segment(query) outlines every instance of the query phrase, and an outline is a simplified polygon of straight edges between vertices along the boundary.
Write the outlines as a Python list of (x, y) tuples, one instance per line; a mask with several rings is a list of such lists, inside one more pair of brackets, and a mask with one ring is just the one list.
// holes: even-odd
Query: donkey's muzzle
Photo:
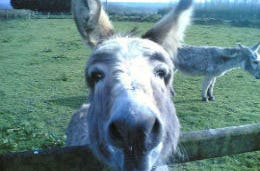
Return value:
[(161, 141), (162, 137), (162, 125), (155, 112), (145, 106), (128, 103), (124, 104), (126, 105), (121, 105), (120, 109), (115, 112), (108, 126), (108, 134), (112, 145), (123, 150), (127, 154), (130, 156), (141, 156), (148, 152), (158, 145)]

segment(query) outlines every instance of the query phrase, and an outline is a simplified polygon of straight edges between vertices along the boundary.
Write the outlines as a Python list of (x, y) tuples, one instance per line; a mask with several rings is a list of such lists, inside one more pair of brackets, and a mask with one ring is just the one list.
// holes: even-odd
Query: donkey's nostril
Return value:
[(124, 141), (123, 134), (121, 128), (119, 124), (116, 123), (118, 122), (112, 122), (109, 126), (109, 135), (112, 141), (113, 141), (117, 143), (121, 143), (120, 142)]
[(160, 134), (162, 130), (160, 121), (156, 118), (153, 125), (151, 133), (155, 135), (160, 135)]

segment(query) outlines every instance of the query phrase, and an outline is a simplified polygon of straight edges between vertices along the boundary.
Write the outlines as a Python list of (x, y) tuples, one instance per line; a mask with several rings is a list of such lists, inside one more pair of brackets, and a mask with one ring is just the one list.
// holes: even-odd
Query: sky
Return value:
[(0, 0), (0, 10), (3, 9), (12, 9), (12, 7), (10, 1), (11, 0)]
[[(164, 3), (163, 2), (169, 3), (167, 2), (175, 2), (178, 0), (107, 0), (108, 2), (140, 2), (138, 3), (142, 2), (149, 3), (160, 2)], [(205, 0), (195, 0), (195, 2), (205, 2)], [(106, 0), (102, 0), (102, 1), (106, 1)]]
[[(170, 2), (170, 0), (107, 0), (109, 2), (145, 2), (147, 3), (152, 2), (150, 3), (155, 2)], [(102, 0), (104, 1), (106, 0), (104, 0)]]

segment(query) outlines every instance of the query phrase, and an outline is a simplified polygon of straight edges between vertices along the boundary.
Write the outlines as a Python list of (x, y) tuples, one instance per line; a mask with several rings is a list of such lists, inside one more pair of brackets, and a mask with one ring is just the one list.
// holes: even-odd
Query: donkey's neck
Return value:
[[(236, 68), (244, 68), (244, 64), (246, 60), (245, 56), (241, 55), (240, 51), (242, 51), (238, 48), (225, 48), (222, 50), (230, 51), (230, 57), (229, 55), (230, 60), (227, 61), (229, 69)], [(235, 54), (236, 54), (235, 56), (231, 56)]]

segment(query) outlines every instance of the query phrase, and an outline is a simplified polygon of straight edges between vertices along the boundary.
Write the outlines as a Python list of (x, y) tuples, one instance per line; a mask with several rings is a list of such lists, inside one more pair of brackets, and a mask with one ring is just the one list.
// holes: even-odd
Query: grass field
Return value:
[[(2, 153), (45, 148), (64, 145), (65, 136), (64, 134), (66, 126), (73, 112), (85, 101), (87, 93), (85, 86), (83, 70), (90, 51), (83, 44), (71, 19), (57, 20), (34, 20), (20, 20), (0, 21), (0, 153)], [(256, 80), (247, 73), (241, 70), (233, 70), (217, 80), (215, 88), (216, 102), (206, 103), (200, 101), (200, 89), (203, 78), (185, 76), (178, 72), (175, 77), (174, 86), (178, 95), (174, 99), (183, 131), (188, 131), (222, 127), (260, 122), (260, 80)], [(197, 45), (206, 45), (233, 46), (239, 42), (246, 45), (252, 45), (260, 40), (260, 29), (248, 28), (236, 28), (223, 25), (211, 26), (203, 26), (195, 25), (190, 27), (186, 35), (186, 43)], [(241, 170), (260, 171), (260, 152), (253, 152), (244, 154), (200, 161), (174, 166), (176, 170)], [(119, 31), (126, 32), (135, 26), (139, 27), (141, 32), (145, 31), (152, 23), (130, 23), (118, 22), (114, 24)]]

